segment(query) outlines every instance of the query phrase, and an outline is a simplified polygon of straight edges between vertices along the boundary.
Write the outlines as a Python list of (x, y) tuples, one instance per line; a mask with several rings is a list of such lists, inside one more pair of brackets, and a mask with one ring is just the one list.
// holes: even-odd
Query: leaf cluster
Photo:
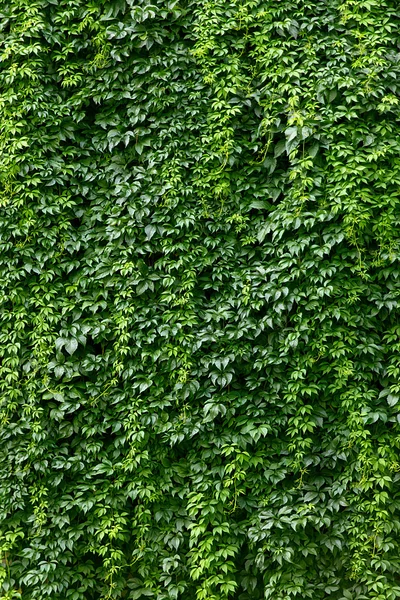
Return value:
[(271, 599), (394, 600), (400, 596), (400, 402), (400, 262), (399, 9), (396, 0), (0, 0), (0, 570), (1, 600), (140, 600), (246, 600)]

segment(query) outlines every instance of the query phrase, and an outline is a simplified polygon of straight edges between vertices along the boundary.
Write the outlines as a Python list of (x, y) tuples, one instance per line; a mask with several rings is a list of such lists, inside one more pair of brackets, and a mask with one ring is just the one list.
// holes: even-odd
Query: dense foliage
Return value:
[(393, 599), (400, 597), (400, 316), (400, 121), (400, 8), (395, 0), (0, 0), (0, 346), (1, 600), (178, 599), (182, 600)]

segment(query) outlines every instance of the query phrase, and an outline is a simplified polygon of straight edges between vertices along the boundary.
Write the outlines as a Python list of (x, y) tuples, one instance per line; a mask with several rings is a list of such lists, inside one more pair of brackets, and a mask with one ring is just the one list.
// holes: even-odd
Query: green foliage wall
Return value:
[(400, 197), (400, 8), (394, 0), (0, 0), (0, 346), (1, 600), (177, 599), (182, 600), (394, 599), (400, 597), (400, 356), (399, 281)]

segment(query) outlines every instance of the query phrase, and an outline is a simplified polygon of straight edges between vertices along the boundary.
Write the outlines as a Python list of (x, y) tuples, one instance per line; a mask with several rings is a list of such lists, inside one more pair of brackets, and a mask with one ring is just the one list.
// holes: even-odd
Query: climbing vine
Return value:
[(400, 596), (400, 402), (400, 254), (399, 8), (394, 0), (170, 0), (0, 0), (0, 600), (92, 600), (127, 599), (244, 600), (271, 599), (394, 600)]

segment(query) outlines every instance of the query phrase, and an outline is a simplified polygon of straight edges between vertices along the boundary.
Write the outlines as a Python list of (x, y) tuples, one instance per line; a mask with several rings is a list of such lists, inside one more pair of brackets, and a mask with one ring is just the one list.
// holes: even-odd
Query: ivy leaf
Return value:
[(286, 148), (286, 140), (281, 140), (281, 141), (277, 143), (274, 149), (274, 157), (277, 158), (282, 155)]
[(151, 239), (157, 230), (156, 226), (150, 224), (145, 227), (145, 231), (147, 238), (147, 240), (151, 240)]
[(74, 338), (70, 338), (65, 341), (65, 348), (67, 352), (71, 355), (77, 350), (78, 346), (78, 341)]
[(391, 394), (388, 394), (387, 397), (387, 401), (388, 405), (392, 407), (393, 406), (397, 404), (399, 400), (399, 396)]

